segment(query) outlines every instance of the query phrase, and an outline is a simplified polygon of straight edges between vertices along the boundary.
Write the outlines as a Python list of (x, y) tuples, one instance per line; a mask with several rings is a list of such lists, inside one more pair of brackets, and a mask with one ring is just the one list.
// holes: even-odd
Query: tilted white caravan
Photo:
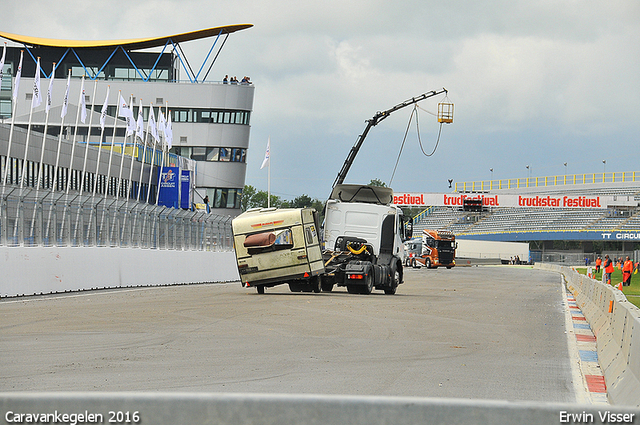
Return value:
[(238, 269), (243, 287), (256, 287), (259, 294), (264, 292), (265, 288), (287, 283), (292, 291), (321, 291), (319, 276), (324, 273), (317, 213), (314, 209), (305, 208), (301, 209), (267, 209), (257, 208), (249, 210), (232, 220), (232, 225)]

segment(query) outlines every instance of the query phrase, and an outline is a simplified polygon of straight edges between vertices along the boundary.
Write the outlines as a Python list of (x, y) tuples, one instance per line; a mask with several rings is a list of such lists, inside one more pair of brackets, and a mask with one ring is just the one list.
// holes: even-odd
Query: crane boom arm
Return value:
[(444, 88), (438, 91), (431, 91), (405, 101), (387, 110), (381, 112), (377, 112), (371, 119), (367, 120), (367, 124), (362, 134), (360, 135), (351, 149), (332, 187), (335, 189), (336, 185), (344, 183), (345, 178), (363, 143), (363, 142), (371, 128), (386, 118), (393, 112), (426, 99), (447, 92)]

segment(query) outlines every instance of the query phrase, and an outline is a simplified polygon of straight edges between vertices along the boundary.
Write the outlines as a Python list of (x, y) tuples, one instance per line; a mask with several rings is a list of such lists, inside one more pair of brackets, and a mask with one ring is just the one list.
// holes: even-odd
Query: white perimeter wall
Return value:
[(215, 282), (239, 281), (234, 252), (180, 251), (95, 247), (82, 247), (78, 248), (66, 247), (0, 247), (0, 297), (54, 293), (89, 289)]
[(529, 243), (519, 242), (488, 241), (464, 239), (456, 239), (458, 246), (456, 253), (457, 258), (497, 259), (508, 260), (513, 257), (518, 256), (523, 261), (529, 261)]

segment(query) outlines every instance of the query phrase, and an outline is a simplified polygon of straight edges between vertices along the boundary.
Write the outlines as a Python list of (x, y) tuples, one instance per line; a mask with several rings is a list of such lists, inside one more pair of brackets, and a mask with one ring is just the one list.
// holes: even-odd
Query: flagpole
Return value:
[[(121, 152), (120, 164), (118, 177), (116, 182), (115, 197), (116, 204), (119, 198), (120, 190), (120, 186), (122, 179), (123, 168), (125, 157), (126, 140), (128, 136), (129, 126), (125, 116), (126, 127), (125, 128), (125, 134), (122, 145)], [(117, 117), (121, 116), (122, 111), (123, 101), (120, 89), (118, 97), (118, 108), (115, 119), (114, 126), (114, 131), (112, 137), (112, 152), (114, 147), (116, 131)], [(116, 220), (114, 219), (111, 227), (110, 240), (114, 239), (113, 238), (113, 233), (115, 229)], [(123, 104), (126, 106), (126, 103)], [(106, 200), (106, 193), (105, 198)]]
[[(149, 135), (150, 120), (148, 120), (146, 133), (147, 134), (143, 133), (144, 138), (142, 141), (143, 149), (143, 153), (140, 172), (139, 176), (138, 187), (136, 198), (136, 203), (140, 203), (140, 197), (142, 190), (142, 181), (144, 168), (146, 161), (147, 143), (147, 139)], [(142, 119), (143, 121), (143, 108), (141, 99), (140, 98), (139, 115), (139, 120)], [(138, 214), (135, 214), (133, 223), (132, 230), (135, 231), (137, 222)], [(139, 243), (140, 243), (142, 235), (142, 230), (141, 228)], [(142, 129), (142, 126), (139, 127)]]
[[(55, 71), (56, 63), (54, 62), (51, 76), (49, 84), (49, 88), (47, 94), (45, 123), (42, 142), (40, 159), (38, 169), (38, 175), (36, 185), (36, 197), (35, 195), (36, 203), (38, 200), (38, 194), (40, 187), (42, 179), (42, 175), (44, 156), (48, 127), (49, 116), (51, 105), (51, 94)], [(34, 228), (35, 224), (37, 208), (34, 208), (30, 232), (30, 237), (33, 237)]]
[[(137, 148), (137, 140), (134, 132), (133, 137), (132, 149), (131, 160), (131, 164), (129, 176), (129, 183), (127, 189), (127, 208), (128, 206), (129, 200), (132, 187), (133, 167), (134, 163), (134, 158), (135, 148)], [(131, 95), (131, 103), (130, 101), (131, 106), (130, 108), (132, 112), (132, 103), (133, 95)]]
[[(145, 162), (146, 161), (147, 143), (147, 139), (149, 135), (150, 121), (148, 120), (146, 133), (147, 134), (143, 133), (142, 145), (143, 143), (143, 153), (140, 173), (139, 175), (138, 192), (137, 190), (136, 202), (140, 202), (140, 196), (142, 189), (142, 180)], [(139, 113), (139, 117), (143, 116), (142, 107), (143, 109), (142, 102), (140, 99)]]
[(0, 85), (1, 85), (3, 77), (3, 71), (6, 55), (7, 42), (5, 40), (3, 48), (3, 53), (1, 58), (0, 59)]
[[(128, 184), (127, 186), (126, 205), (127, 214), (125, 214), (123, 222), (123, 230), (122, 228), (123, 233), (120, 240), (122, 246), (122, 239), (124, 236), (124, 232), (126, 228), (126, 223), (128, 216), (129, 209), (128, 208), (133, 184), (132, 177), (133, 179), (134, 156), (137, 146), (137, 140), (134, 132), (133, 134), (133, 138), (130, 169)], [(131, 95), (130, 100), (130, 105), (131, 115), (133, 114), (132, 110), (133, 104), (132, 105), (133, 99), (133, 95)]]
[[(154, 116), (153, 108), (153, 104), (150, 102), (150, 110), (149, 114), (148, 127), (150, 126), (153, 143), (153, 148), (151, 157), (149, 174), (148, 185), (145, 204), (144, 209), (148, 208), (151, 189), (151, 183), (155, 161), (156, 144), (160, 140), (157, 140), (157, 129)], [(140, 233), (140, 240), (142, 244), (144, 241), (144, 230), (147, 224), (147, 214), (145, 214), (143, 222)]]
[[(94, 82), (94, 87), (93, 91), (91, 109), (90, 108), (91, 113), (89, 119), (89, 124), (87, 137), (85, 145), (85, 151), (83, 161), (83, 166), (81, 178), (80, 192), (82, 193), (84, 191), (84, 187), (86, 170), (86, 166), (88, 158), (88, 149), (90, 144), (90, 140), (92, 127), (93, 114), (95, 105), (95, 98), (97, 86), (97, 78)], [(84, 108), (85, 112), (83, 112), (83, 117), (86, 112), (86, 108)]]
[(12, 141), (14, 128), (14, 124), (17, 104), (18, 91), (22, 67), (23, 56), (24, 50), (21, 50), (21, 55), (17, 73), (16, 76), (16, 82), (14, 90), (13, 98), (12, 119), (11, 117), (10, 131), (8, 143), (7, 153), (5, 165), (5, 170), (3, 180), (3, 185), (2, 198), (4, 199), (6, 184), (8, 176), (8, 171), (10, 167), (10, 158)]
[[(100, 120), (101, 128), (96, 164), (95, 179), (93, 187), (91, 204), (92, 206), (90, 216), (90, 224), (93, 216), (94, 209), (96, 209), (96, 221), (97, 219), (97, 209), (95, 203), (95, 198), (97, 190), (99, 178), (98, 179), (101, 154), (103, 149), (103, 141), (105, 125), (105, 122), (108, 104), (108, 99), (110, 91), (110, 86), (108, 85), (104, 103), (101, 112), (101, 118)], [(102, 229), (102, 221), (99, 228), (100, 229), (96, 228), (96, 247), (99, 242), (99, 233)], [(104, 189), (106, 194), (108, 190), (108, 176), (107, 178), (106, 184)]]
[[(151, 163), (150, 165), (150, 169), (148, 183), (148, 187), (146, 199), (146, 203), (149, 203), (152, 176), (153, 172), (153, 166), (155, 162), (156, 145), (158, 141), (156, 138), (157, 128), (155, 131), (153, 127), (152, 128), (153, 146)], [(149, 121), (151, 126), (154, 126), (156, 123), (152, 122), (153, 112), (153, 106), (154, 105), (150, 104), (150, 117)]]
[[(69, 199), (69, 194), (71, 186), (72, 176), (74, 171), (73, 166), (76, 143), (79, 123), (80, 118), (82, 99), (84, 96), (84, 85), (85, 75), (82, 76), (82, 81), (77, 108), (77, 112), (75, 126), (74, 135), (72, 141), (72, 146), (69, 165), (69, 174), (67, 180), (65, 195), (65, 205), (63, 213), (63, 219), (61, 225), (61, 235), (63, 232), (66, 219), (66, 214), (69, 207), (68, 203)], [(70, 236), (69, 244), (72, 245), (73, 243)]]
[[(57, 148), (56, 158), (54, 170), (53, 183), (51, 192), (52, 198), (57, 189), (58, 183), (58, 174), (59, 162), (61, 150), (62, 138), (64, 127), (64, 119), (66, 115), (67, 111), (68, 101), (68, 96), (70, 87), (71, 71), (70, 69), (68, 72), (68, 77), (65, 95), (63, 99), (63, 103), (61, 113), (61, 120), (60, 129)], [(49, 238), (49, 234), (50, 226), (51, 215), (53, 207), (49, 211), (49, 216), (47, 222), (46, 237)]]
[[(128, 130), (129, 128), (128, 121), (126, 121), (127, 125), (125, 129), (125, 137), (124, 135), (121, 151), (121, 158), (118, 178), (117, 181), (116, 196), (116, 200), (118, 200), (120, 191), (120, 186), (122, 178), (123, 168), (125, 156), (126, 146), (126, 142), (128, 135), (129, 137)], [(117, 115), (119, 117), (122, 110), (122, 106), (120, 104), (118, 108), (119, 111)], [(115, 140), (115, 130), (112, 138), (112, 144)], [(121, 91), (119, 91), (119, 99), (121, 99)], [(115, 129), (115, 124), (113, 128)]]
[[(39, 106), (41, 97), (40, 92), (40, 56), (37, 59), (32, 96), (32, 103), (30, 109), (28, 126), (25, 144), (25, 149), (22, 163), (19, 188), (20, 188), (19, 195), (19, 202), (22, 203), (23, 199), (23, 195), (24, 183), (26, 179), (25, 172), (31, 133), (33, 109), (38, 106)], [(18, 211), (14, 225), (14, 237), (18, 239), (18, 229), (20, 221), (19, 217), (20, 213), (20, 208)], [(24, 237), (22, 237), (19, 245), (24, 247)], [(23, 216), (23, 222), (24, 220), (24, 214)]]
[[(85, 144), (85, 148), (80, 186), (79, 191), (81, 195), (84, 191), (84, 187), (86, 175), (86, 168), (91, 134), (93, 115), (95, 103), (95, 99), (97, 84), (97, 78), (94, 82), (94, 87), (91, 102), (92, 102), (90, 111), (89, 124), (87, 138)], [(74, 239), (78, 238), (77, 237), (79, 220), (82, 209), (80, 209), (76, 217), (76, 221), (74, 231)], [(82, 110), (81, 113), (84, 119), (86, 116), (86, 108), (84, 103), (85, 99), (83, 92), (83, 101), (81, 105)], [(90, 233), (91, 223), (91, 217), (87, 227), (87, 232)], [(84, 207), (84, 201), (80, 206)], [(84, 120), (81, 121), (84, 125)]]
[[(159, 205), (160, 192), (161, 188), (161, 182), (165, 160), (165, 146), (168, 152), (169, 147), (168, 145), (169, 141), (167, 137), (167, 123), (165, 123), (164, 131), (165, 135), (165, 139), (163, 140), (162, 147), (162, 155), (160, 172), (158, 176), (158, 187), (156, 197), (156, 201), (155, 206)], [(166, 114), (168, 118), (168, 100), (166, 103)], [(166, 141), (166, 146), (164, 145)]]
[(83, 74), (82, 79), (81, 87), (77, 109), (77, 113), (74, 133), (72, 141), (72, 146), (70, 159), (69, 172), (70, 174), (67, 180), (66, 195), (68, 196), (70, 189), (72, 180), (71, 175), (73, 171), (73, 164), (76, 144), (78, 129), (80, 118), (82, 98), (84, 95), (84, 83), (85, 77)]
[[(34, 80), (34, 91), (32, 100), (32, 104), (30, 109), (28, 126), (27, 131), (24, 154), (22, 162), (22, 170), (20, 180), (20, 196), (22, 196), (22, 190), (24, 185), (25, 175), (25, 168), (28, 152), (30, 142), (30, 138), (32, 123), (32, 118), (35, 100), (36, 93), (36, 82), (38, 79), (38, 75), (37, 75), (40, 71), (40, 57), (37, 57), (38, 63), (36, 67), (36, 76)], [(39, 87), (37, 90), (39, 91)]]

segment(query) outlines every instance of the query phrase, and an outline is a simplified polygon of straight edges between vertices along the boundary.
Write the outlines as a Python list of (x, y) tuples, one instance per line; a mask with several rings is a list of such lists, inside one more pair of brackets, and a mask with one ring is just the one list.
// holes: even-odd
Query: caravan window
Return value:
[(293, 248), (293, 234), (290, 228), (249, 235), (245, 238), (244, 245), (248, 250), (249, 254), (253, 255), (261, 253)]

